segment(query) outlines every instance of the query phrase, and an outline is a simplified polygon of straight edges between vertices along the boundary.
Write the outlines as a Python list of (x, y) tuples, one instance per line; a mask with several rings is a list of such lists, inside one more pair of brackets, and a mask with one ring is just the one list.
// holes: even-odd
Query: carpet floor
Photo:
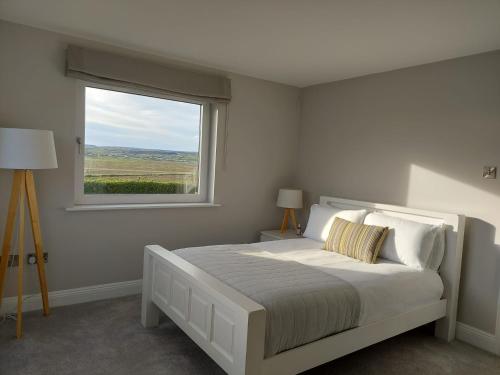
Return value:
[[(140, 300), (138, 296), (127, 297), (56, 308), (52, 309), (51, 316), (43, 318), (39, 312), (25, 313), (24, 336), (20, 341), (14, 338), (15, 322), (8, 320), (0, 324), (0, 375), (50, 375), (69, 374), (75, 375), (118, 374), (123, 375), (176, 374), (224, 374), (220, 367), (214, 362), (171, 321), (165, 317), (159, 327), (145, 330), (140, 324)], [(317, 374), (409, 375), (447, 374), (460, 375), (471, 374), (500, 375), (500, 358), (489, 354), (463, 343), (456, 341), (450, 344), (440, 341), (424, 330), (414, 330), (331, 362), (306, 372), (310, 375)]]

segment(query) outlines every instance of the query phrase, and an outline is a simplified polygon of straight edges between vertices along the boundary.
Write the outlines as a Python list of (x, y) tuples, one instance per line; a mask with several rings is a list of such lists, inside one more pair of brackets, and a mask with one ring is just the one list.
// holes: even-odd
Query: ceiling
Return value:
[(0, 18), (10, 21), (112, 44), (204, 66), (301, 87), (483, 52), (500, 48), (500, 0), (245, 0), (11, 0), (0, 0)]

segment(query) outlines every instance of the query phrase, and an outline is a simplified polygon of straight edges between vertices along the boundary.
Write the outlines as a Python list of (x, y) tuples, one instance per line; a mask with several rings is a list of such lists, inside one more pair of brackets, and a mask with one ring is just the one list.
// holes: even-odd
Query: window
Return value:
[(80, 88), (81, 117), (77, 137), (78, 146), (76, 182), (76, 199), (79, 204), (163, 203), (184, 203), (207, 202), (209, 186), (208, 182), (210, 123), (210, 103), (182, 100), (161, 96), (97, 85), (82, 84)]

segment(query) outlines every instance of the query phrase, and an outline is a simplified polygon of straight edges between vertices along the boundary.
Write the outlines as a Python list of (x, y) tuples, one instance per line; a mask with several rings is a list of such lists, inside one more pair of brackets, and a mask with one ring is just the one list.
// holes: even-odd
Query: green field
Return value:
[(85, 150), (84, 185), (84, 194), (161, 194), (198, 193), (198, 153), (162, 150), (154, 150), (120, 147), (105, 147), (86, 145)]

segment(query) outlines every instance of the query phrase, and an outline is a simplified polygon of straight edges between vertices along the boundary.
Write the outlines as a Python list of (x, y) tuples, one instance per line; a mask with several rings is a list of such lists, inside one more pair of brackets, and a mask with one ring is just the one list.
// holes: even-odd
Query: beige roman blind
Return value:
[(216, 75), (197, 72), (185, 69), (170, 67), (160, 64), (122, 55), (70, 45), (67, 50), (66, 75), (91, 82), (103, 84), (110, 84), (128, 88), (137, 88), (159, 93), (185, 96), (195, 99), (206, 99), (218, 102), (229, 102), (231, 98), (231, 92), (230, 79)]

